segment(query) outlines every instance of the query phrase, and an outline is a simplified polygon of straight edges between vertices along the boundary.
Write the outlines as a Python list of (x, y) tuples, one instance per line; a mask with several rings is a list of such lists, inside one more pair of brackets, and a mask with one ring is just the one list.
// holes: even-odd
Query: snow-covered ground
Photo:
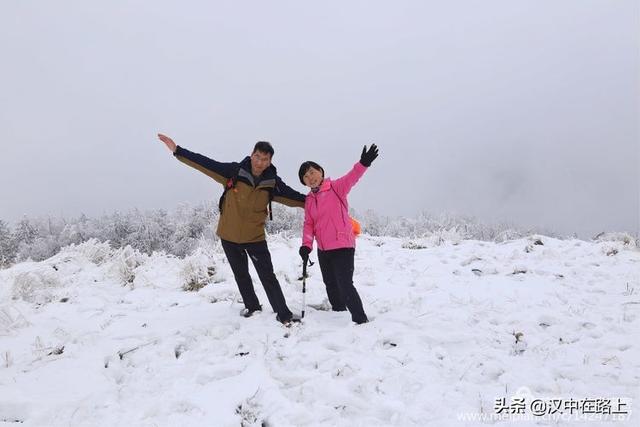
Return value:
[[(242, 307), (233, 277), (219, 246), (182, 260), (157, 253), (150, 257), (92, 242), (68, 249), (41, 263), (22, 263), (0, 272), (0, 423), (42, 426), (208, 426), (269, 425), (419, 426), (478, 425), (483, 422), (499, 425), (640, 425), (639, 413), (615, 422), (597, 421), (599, 416), (578, 411), (555, 420), (532, 416), (532, 399), (574, 401), (611, 398), (611, 410), (633, 411), (638, 403), (640, 380), (640, 251), (620, 241), (595, 243), (576, 240), (524, 239), (499, 244), (475, 241), (408, 240), (362, 236), (357, 241), (355, 282), (372, 322), (359, 326), (351, 323), (349, 314), (320, 310), (326, 296), (317, 265), (311, 267), (307, 287), (307, 311), (304, 324), (288, 329), (277, 323), (270, 309), (246, 320), (238, 315)], [(275, 268), (291, 309), (299, 313), (302, 307), (298, 240), (271, 235), (269, 241)], [(514, 409), (513, 397), (525, 399), (526, 413), (497, 421), (491, 418), (501, 397)], [(208, 285), (194, 293), (181, 289), (190, 276), (203, 281), (203, 271), (214, 266)], [(255, 286), (264, 308), (269, 304), (252, 268)]]

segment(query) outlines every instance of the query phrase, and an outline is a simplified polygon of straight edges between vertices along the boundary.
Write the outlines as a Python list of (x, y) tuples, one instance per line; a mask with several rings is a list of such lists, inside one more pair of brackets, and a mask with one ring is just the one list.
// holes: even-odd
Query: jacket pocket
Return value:
[(351, 241), (350, 234), (352, 233), (341, 231), (337, 231), (337, 233), (336, 237), (339, 242), (345, 243), (349, 243)]

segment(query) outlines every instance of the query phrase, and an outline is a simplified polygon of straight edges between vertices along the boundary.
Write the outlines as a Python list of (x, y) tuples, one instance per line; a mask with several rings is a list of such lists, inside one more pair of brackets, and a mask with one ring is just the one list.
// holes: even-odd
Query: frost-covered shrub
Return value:
[[(12, 229), (0, 220), (0, 268), (7, 267), (17, 261), (46, 259), (56, 254), (65, 246), (78, 245), (93, 239), (99, 242), (108, 242), (113, 250), (129, 246), (143, 254), (150, 255), (154, 252), (164, 252), (183, 258), (194, 252), (203, 240), (212, 246), (219, 240), (215, 234), (219, 215), (216, 199), (194, 206), (180, 205), (172, 213), (161, 210), (145, 211), (134, 210), (124, 213), (117, 212), (96, 218), (89, 218), (85, 215), (70, 220), (59, 218), (30, 219), (25, 217)], [(352, 209), (350, 214), (361, 223), (363, 233), (372, 236), (387, 236), (411, 240), (432, 238), (454, 244), (465, 239), (501, 242), (523, 238), (536, 233), (551, 237), (561, 237), (551, 231), (542, 229), (525, 229), (506, 222), (498, 223), (481, 222), (475, 218), (462, 215), (420, 213), (412, 217), (391, 217), (379, 214), (372, 210), (361, 212)], [(273, 220), (266, 220), (266, 231), (270, 236), (279, 235), (288, 238), (299, 236), (302, 228), (303, 214), (302, 209), (293, 209), (274, 203)], [(620, 242), (622, 249), (637, 249), (640, 245), (638, 238), (625, 233), (602, 233), (593, 239), (600, 242)]]
[(111, 270), (122, 283), (126, 285), (129, 284), (133, 284), (135, 277), (135, 271), (145, 260), (145, 256), (130, 246), (126, 246), (126, 247), (116, 250), (112, 258), (112, 265)]
[(183, 290), (188, 291), (197, 291), (208, 285), (216, 273), (216, 269), (214, 259), (214, 253), (212, 248), (201, 245), (197, 248), (193, 254), (185, 258), (180, 274), (183, 285), (182, 286)]
[(435, 232), (433, 234), (439, 242), (447, 242), (456, 245), (460, 244), (464, 237), (462, 235), (459, 230), (454, 227), (449, 229), (442, 229)]
[(258, 425), (266, 425), (266, 423), (263, 419), (262, 413), (262, 409), (261, 405), (256, 398), (257, 391), (254, 395), (246, 399), (242, 402), (236, 407), (236, 413), (240, 418), (240, 423), (241, 427), (248, 427)]
[(278, 233), (288, 237), (300, 236), (304, 218), (304, 211), (300, 209), (294, 209), (283, 206), (277, 203), (272, 203), (273, 211), (273, 220), (267, 219), (265, 226), (267, 233), (272, 234)]
[(43, 237), (37, 237), (31, 245), (21, 244), (18, 254), (18, 259), (22, 260), (26, 260), (30, 259), (34, 261), (41, 261), (50, 258), (59, 252), (60, 246), (55, 236), (50, 235)]
[(526, 234), (521, 231), (516, 230), (509, 228), (498, 232), (494, 235), (492, 232), (491, 235), (494, 236), (490, 239), (498, 243), (514, 240), (522, 238)]
[(14, 232), (14, 237), (16, 241), (30, 245), (35, 241), (39, 234), (38, 229), (34, 222), (29, 219), (25, 217), (16, 225)]
[(129, 246), (141, 252), (149, 255), (155, 251), (161, 251), (166, 249), (167, 244), (174, 232), (174, 226), (167, 213), (161, 210), (151, 212), (144, 214), (136, 210), (133, 212), (122, 217), (120, 221), (120, 226), (126, 228), (126, 235), (119, 236), (119, 246)]
[(455, 229), (448, 230), (444, 229), (431, 233), (426, 233), (424, 237), (416, 238), (406, 241), (401, 246), (406, 249), (423, 249), (440, 246), (446, 243), (456, 245), (461, 242), (462, 238), (459, 232)]
[(22, 313), (16, 308), (9, 305), (5, 305), (0, 308), (0, 336), (7, 335), (20, 328), (26, 327), (30, 325), (30, 323)]
[(56, 299), (55, 294), (55, 290), (61, 287), (61, 283), (54, 270), (47, 267), (17, 274), (14, 281), (11, 294), (13, 299), (21, 299), (28, 302), (44, 304), (52, 301)]
[[(414, 217), (401, 217), (393, 218), (382, 216), (371, 210), (367, 210), (364, 214), (354, 214), (361, 222), (364, 233), (375, 236), (386, 236), (415, 239), (438, 235), (444, 240), (454, 242), (466, 239), (473, 239), (487, 241), (495, 241), (499, 242), (521, 238), (532, 233), (508, 223), (496, 224), (482, 223), (472, 217), (445, 213), (438, 215), (432, 215), (423, 211)], [(553, 237), (554, 232), (548, 231), (544, 233)]]
[(184, 204), (179, 206), (173, 216), (174, 231), (169, 240), (168, 238), (166, 251), (177, 256), (182, 258), (193, 252), (198, 246), (203, 239), (211, 243), (217, 240), (215, 233), (219, 213), (217, 206), (210, 202), (193, 207)]
[(429, 247), (427, 246), (419, 243), (415, 241), (407, 241), (402, 244), (401, 247), (405, 249), (417, 250), (422, 249), (426, 249)]
[(637, 239), (627, 233), (617, 232), (606, 233), (602, 232), (604, 233), (600, 233), (593, 238), (594, 241), (599, 243), (610, 242), (614, 242), (621, 243), (624, 247), (629, 248), (637, 248)]
[(76, 253), (81, 255), (94, 264), (99, 265), (103, 263), (110, 258), (114, 254), (114, 250), (110, 246), (108, 242), (99, 242), (97, 239), (93, 238), (85, 242), (76, 245), (73, 244), (63, 249), (63, 252)]
[(16, 242), (6, 222), (0, 220), (0, 268), (8, 267), (13, 263), (16, 258), (17, 252), (17, 247)]

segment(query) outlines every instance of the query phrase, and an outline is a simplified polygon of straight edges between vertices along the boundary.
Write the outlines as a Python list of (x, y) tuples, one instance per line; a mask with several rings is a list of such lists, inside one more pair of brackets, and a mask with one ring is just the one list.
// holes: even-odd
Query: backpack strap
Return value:
[(219, 200), (219, 212), (222, 213), (223, 206), (226, 194), (229, 190), (237, 191), (236, 190), (235, 188), (237, 183), (238, 178), (238, 174), (239, 168), (234, 175), (230, 178), (228, 178), (227, 182), (226, 182), (224, 190)]
[[(237, 183), (240, 172), (240, 166), (234, 175), (230, 178), (226, 182), (224, 190), (220, 198), (219, 203), (219, 211), (221, 214), (226, 194), (230, 190), (236, 191), (235, 187)], [(272, 201), (274, 197), (274, 193), (275, 187), (265, 187), (264, 190), (268, 192), (269, 198), (268, 208), (270, 220), (273, 220), (272, 207)]]
[(271, 191), (271, 193), (269, 203), (269, 217), (271, 221), (273, 221), (273, 217), (272, 200), (273, 196)]
[(272, 201), (274, 197), (274, 195), (275, 187), (271, 187), (264, 189), (269, 192), (268, 193), (269, 200), (268, 205), (269, 217), (272, 222), (273, 220), (273, 216)]
[[(272, 222), (273, 218), (272, 201), (274, 197), (275, 187), (277, 185), (277, 181), (273, 178), (273, 185), (268, 185), (269, 186), (262, 187), (263, 190), (268, 192), (268, 208), (269, 218)], [(267, 180), (267, 181), (271, 184), (271, 179)]]

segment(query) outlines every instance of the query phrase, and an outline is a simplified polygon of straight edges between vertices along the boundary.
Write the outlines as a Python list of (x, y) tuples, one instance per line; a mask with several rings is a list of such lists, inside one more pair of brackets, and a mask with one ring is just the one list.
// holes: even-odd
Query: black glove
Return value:
[(311, 252), (311, 248), (310, 248), (306, 246), (301, 246), (299, 250), (299, 254), (305, 264), (308, 261), (310, 252)]
[(378, 150), (376, 145), (372, 144), (367, 152), (367, 150), (366, 144), (363, 148), (362, 154), (361, 155), (360, 162), (363, 166), (368, 167), (369, 167), (374, 160), (378, 157)]

